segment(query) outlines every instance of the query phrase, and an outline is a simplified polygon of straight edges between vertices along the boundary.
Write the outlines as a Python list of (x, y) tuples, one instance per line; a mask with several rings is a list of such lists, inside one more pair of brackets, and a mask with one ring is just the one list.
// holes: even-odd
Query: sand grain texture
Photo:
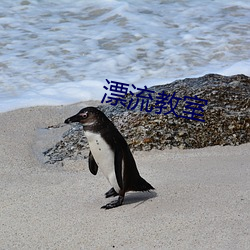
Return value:
[(61, 165), (44, 165), (41, 161), (42, 150), (55, 143), (67, 127), (44, 132), (43, 128), (50, 125), (59, 123), (90, 103), (83, 103), (69, 106), (28, 108), (0, 114), (1, 139), (0, 150), (0, 249), (156, 249), (249, 249), (250, 241), (250, 177), (250, 144), (245, 144), (238, 146), (220, 146), (191, 150), (182, 150), (176, 149), (160, 151), (154, 150), (147, 152), (135, 152), (134, 155), (141, 175), (156, 188), (156, 192), (146, 193), (130, 193), (126, 195), (124, 205), (118, 208), (106, 211), (99, 208), (108, 202), (103, 195), (110, 187), (101, 172), (94, 176), (88, 171), (87, 160), (79, 161), (66, 161)]

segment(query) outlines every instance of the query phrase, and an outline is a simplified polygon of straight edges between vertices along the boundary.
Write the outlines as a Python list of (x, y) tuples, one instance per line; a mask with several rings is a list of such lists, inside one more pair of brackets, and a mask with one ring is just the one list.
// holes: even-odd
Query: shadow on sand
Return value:
[(125, 197), (123, 205), (134, 204), (134, 208), (142, 204), (148, 200), (157, 197), (157, 193), (154, 191), (147, 191), (143, 192), (135, 192), (127, 193)]

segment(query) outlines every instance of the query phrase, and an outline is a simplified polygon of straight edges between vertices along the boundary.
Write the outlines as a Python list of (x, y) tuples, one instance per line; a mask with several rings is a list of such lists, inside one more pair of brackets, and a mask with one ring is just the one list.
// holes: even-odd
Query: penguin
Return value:
[(137, 168), (136, 163), (127, 143), (123, 136), (120, 133), (115, 126), (107, 117), (103, 112), (94, 107), (86, 107), (81, 110), (75, 115), (65, 120), (66, 124), (77, 122), (81, 124), (88, 142), (90, 149), (88, 161), (89, 169), (92, 174), (96, 175), (99, 168), (103, 173), (112, 187), (109, 191), (105, 193), (105, 198), (118, 196), (118, 199), (111, 202), (101, 207), (104, 209), (111, 209), (122, 205), (125, 197), (125, 193), (129, 191), (147, 191), (155, 189), (148, 182), (141, 177)]

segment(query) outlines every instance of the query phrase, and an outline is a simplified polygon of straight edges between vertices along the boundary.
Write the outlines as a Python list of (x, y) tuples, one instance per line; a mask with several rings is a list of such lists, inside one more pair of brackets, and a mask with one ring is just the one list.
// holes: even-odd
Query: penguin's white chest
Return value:
[(114, 153), (113, 151), (103, 138), (102, 138), (100, 134), (94, 133), (87, 131), (86, 130), (85, 134), (87, 138), (90, 148), (91, 151), (96, 163), (110, 183), (112, 187), (116, 190), (114, 191), (119, 192), (120, 189), (116, 178), (114, 160)]

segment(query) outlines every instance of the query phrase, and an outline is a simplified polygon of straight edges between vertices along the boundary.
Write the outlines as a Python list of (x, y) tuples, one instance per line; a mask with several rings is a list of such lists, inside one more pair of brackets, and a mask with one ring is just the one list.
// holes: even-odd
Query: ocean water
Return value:
[(62, 0), (58, 1), (46, 0), (1, 0), (0, 7), (0, 113), (19, 108), (40, 105), (57, 105), (73, 103), (86, 100), (101, 100), (105, 92), (103, 88), (106, 83), (105, 79), (137, 85), (137, 87), (168, 83), (174, 80), (188, 77), (201, 76), (208, 73), (215, 73), (230, 75), (242, 73), (250, 76), (250, 0), (240, 0), (141, 0), (137, 1), (99, 0), (94, 1), (82, 0)]

